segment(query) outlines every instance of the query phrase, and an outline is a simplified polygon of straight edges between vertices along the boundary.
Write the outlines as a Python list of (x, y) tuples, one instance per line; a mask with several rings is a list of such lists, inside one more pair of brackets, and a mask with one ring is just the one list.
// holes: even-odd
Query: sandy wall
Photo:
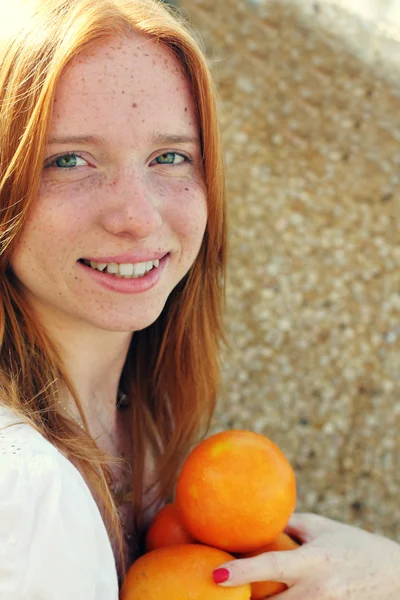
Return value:
[(383, 38), (378, 30), (320, 2), (275, 0), (249, 3), (238, 0), (180, 0), (180, 4), (201, 31), (221, 96), (222, 126), (228, 175), (230, 230), (230, 258), (226, 325), (231, 348), (223, 356), (224, 387), (212, 429), (246, 428), (261, 432), (280, 445), (296, 469), (299, 493), (298, 510), (309, 510), (380, 532), (400, 541), (400, 401), (400, 248), (399, 244), (400, 112), (395, 55), (399, 44)]

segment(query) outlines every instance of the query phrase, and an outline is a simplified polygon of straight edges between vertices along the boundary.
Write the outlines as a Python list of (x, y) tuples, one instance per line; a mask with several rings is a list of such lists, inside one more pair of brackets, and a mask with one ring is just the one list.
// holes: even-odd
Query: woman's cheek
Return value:
[(204, 184), (194, 181), (184, 182), (174, 190), (172, 208), (174, 220), (181, 230), (185, 237), (195, 236), (196, 238), (200, 235), (202, 237), (205, 230), (207, 219), (207, 203), (206, 192)]

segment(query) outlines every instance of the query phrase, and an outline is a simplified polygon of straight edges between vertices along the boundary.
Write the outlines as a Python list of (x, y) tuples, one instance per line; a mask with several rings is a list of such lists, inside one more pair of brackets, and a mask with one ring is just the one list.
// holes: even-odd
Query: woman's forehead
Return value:
[(132, 31), (132, 34), (122, 37), (110, 37), (92, 43), (87, 46), (76, 56), (70, 62), (66, 70), (76, 67), (77, 64), (92, 64), (93, 60), (101, 61), (106, 70), (108, 62), (110, 67), (115, 60), (121, 61), (121, 56), (125, 56), (129, 58), (129, 63), (139, 68), (141, 66), (148, 68), (150, 64), (155, 67), (161, 61), (164, 68), (173, 70), (177, 68), (181, 70), (179, 61), (170, 48), (162, 42), (148, 35)]
[(57, 129), (73, 126), (83, 127), (87, 124), (100, 125), (106, 129), (108, 120), (110, 126), (119, 125), (126, 128), (131, 123), (140, 128), (151, 123), (158, 129), (168, 121), (173, 128), (192, 128), (196, 126), (196, 115), (189, 82), (180, 61), (167, 46), (143, 35), (132, 35), (132, 37), (120, 39), (112, 39), (92, 45), (73, 59), (65, 69), (56, 89), (52, 126), (53, 134), (57, 135)]

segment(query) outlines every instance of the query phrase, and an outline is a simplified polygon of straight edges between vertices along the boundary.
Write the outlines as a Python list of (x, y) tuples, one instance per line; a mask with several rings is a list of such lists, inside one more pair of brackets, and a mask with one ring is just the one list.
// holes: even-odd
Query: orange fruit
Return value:
[(280, 449), (269, 439), (252, 431), (232, 430), (216, 434), (203, 441), (194, 448), (184, 463), (177, 482), (175, 500), (179, 516), (186, 530), (197, 540), (207, 545), (220, 548), (232, 553), (256, 550), (274, 540), (285, 528), (295, 508), (296, 500), (295, 474), (290, 464)]
[(194, 539), (184, 528), (180, 520), (175, 506), (172, 502), (162, 508), (156, 515), (149, 528), (146, 537), (146, 548), (147, 552), (159, 548), (179, 544), (184, 544), (195, 543)]
[(187, 544), (160, 548), (143, 555), (132, 565), (128, 571), (120, 593), (120, 600), (244, 600), (250, 600), (251, 589), (250, 584), (232, 587), (221, 587), (214, 582), (212, 575), (213, 570), (233, 557), (221, 550), (197, 544)]
[[(239, 555), (238, 558), (248, 558), (256, 556), (262, 553), (273, 551), (286, 551), (298, 548), (300, 545), (285, 533), (281, 533), (274, 541), (267, 545), (256, 551), (249, 552)], [(270, 597), (285, 591), (287, 587), (284, 583), (278, 582), (264, 581), (266, 582), (256, 582), (251, 584), (251, 600), (263, 600)]]

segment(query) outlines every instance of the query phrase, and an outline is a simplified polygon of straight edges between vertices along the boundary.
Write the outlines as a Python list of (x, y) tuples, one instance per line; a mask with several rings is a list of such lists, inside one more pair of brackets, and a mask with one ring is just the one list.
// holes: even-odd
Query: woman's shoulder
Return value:
[(26, 458), (41, 454), (56, 457), (57, 449), (27, 421), (23, 419), (9, 407), (4, 405), (0, 404), (0, 460), (7, 463), (13, 464), (18, 461), (15, 457), (22, 457)]
[(15, 479), (23, 470), (25, 478), (28, 474), (34, 479), (35, 475), (40, 473), (43, 475), (46, 471), (55, 473), (58, 469), (62, 469), (62, 464), (58, 458), (58, 452), (56, 448), (30, 424), (26, 421), (22, 420), (12, 409), (0, 404), (0, 492), (4, 482), (5, 475), (12, 472)]
[[(71, 498), (81, 511), (98, 513), (98, 509), (93, 497), (80, 472), (69, 460), (34, 427), (22, 419), (8, 407), (0, 405), (0, 494), (10, 491), (16, 494), (21, 492), (20, 488), (29, 487), (33, 497), (28, 501), (33, 502), (36, 495), (40, 494), (43, 501), (43, 494), (53, 494), (53, 501), (66, 502)], [(12, 490), (6, 490), (4, 486), (8, 478), (12, 484)]]
[(56, 447), (52, 444), (34, 427), (27, 421), (21, 418), (9, 407), (0, 404), (0, 485), (5, 473), (12, 471), (15, 478), (20, 471), (24, 471), (24, 477), (31, 483), (38, 479), (43, 488), (46, 484), (46, 476), (54, 478), (61, 476), (69, 475), (69, 479), (75, 482), (77, 486), (82, 488), (82, 491), (90, 494), (78, 471), (63, 455)]
[[(118, 584), (113, 554), (107, 532), (95, 502), (79, 471), (47, 440), (32, 426), (22, 420), (7, 407), (0, 406), (0, 558), (2, 566), (0, 580), (0, 598), (12, 598), (16, 600), (38, 597), (44, 600), (97, 599), (118, 598)], [(27, 595), (22, 594), (23, 589), (27, 591)]]
[[(0, 509), (5, 506), (1, 503), (5, 495), (9, 498), (28, 503), (31, 507), (36, 504), (35, 510), (39, 511), (43, 504), (47, 502), (54, 508), (58, 506), (65, 508), (70, 501), (76, 509), (75, 513), (85, 514), (85, 518), (98, 513), (98, 509), (88, 487), (78, 469), (52, 444), (33, 426), (22, 419), (8, 407), (0, 405)], [(63, 517), (73, 516), (66, 511)]]

